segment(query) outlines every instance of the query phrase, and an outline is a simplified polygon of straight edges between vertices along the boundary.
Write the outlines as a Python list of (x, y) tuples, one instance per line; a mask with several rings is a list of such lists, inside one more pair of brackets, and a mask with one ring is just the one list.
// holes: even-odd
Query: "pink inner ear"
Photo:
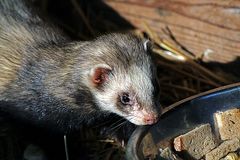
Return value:
[(110, 71), (110, 69), (104, 68), (103, 68), (99, 67), (101, 68), (96, 68), (93, 74), (92, 78), (92, 82), (96, 85), (100, 85), (107, 81), (108, 79), (108, 75)]

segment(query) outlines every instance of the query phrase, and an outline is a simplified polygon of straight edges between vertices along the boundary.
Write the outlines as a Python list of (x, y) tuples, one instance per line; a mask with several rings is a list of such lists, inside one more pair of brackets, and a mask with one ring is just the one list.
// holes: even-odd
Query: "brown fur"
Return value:
[(21, 66), (23, 54), (22, 56), (21, 51), (24, 46), (24, 43), (29, 43), (28, 34), (24, 29), (25, 28), (20, 28), (16, 30), (12, 30), (12, 33), (0, 32), (0, 92), (5, 90), (8, 84), (16, 79), (17, 73)]

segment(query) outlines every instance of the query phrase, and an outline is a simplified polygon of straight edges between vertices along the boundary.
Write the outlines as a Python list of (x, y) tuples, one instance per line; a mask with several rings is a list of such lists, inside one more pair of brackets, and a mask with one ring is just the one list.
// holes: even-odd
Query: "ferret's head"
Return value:
[(88, 61), (92, 63), (87, 65), (91, 67), (88, 73), (86, 72), (88, 85), (93, 96), (97, 104), (100, 109), (114, 113), (115, 113), (125, 118), (136, 125), (147, 125), (154, 124), (158, 119), (160, 115), (160, 108), (158, 95), (159, 89), (154, 65), (152, 59), (147, 40), (142, 40), (132, 35), (120, 34), (108, 34), (110, 35), (103, 36), (96, 39), (87, 50), (90, 55), (88, 55)]

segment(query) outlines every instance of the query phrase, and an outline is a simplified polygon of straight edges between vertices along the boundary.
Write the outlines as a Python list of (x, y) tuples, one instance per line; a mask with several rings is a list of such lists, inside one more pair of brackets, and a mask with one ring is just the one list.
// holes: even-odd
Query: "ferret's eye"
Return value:
[(128, 93), (125, 93), (121, 95), (120, 100), (123, 105), (129, 105), (131, 102), (131, 100)]

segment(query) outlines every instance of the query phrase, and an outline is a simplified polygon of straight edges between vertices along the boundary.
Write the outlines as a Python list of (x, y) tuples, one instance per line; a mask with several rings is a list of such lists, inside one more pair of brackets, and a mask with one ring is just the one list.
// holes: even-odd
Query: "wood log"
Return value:
[[(144, 30), (144, 26), (143, 22), (146, 22), (154, 31), (158, 33), (161, 38), (165, 39), (178, 46), (184, 48), (197, 57), (204, 55), (204, 61), (209, 62), (215, 61), (223, 63), (227, 63), (235, 60), (240, 54), (240, 1), (236, 0), (200, 0), (202, 1), (196, 0), (104, 0), (104, 2), (116, 11), (138, 29)], [(171, 35), (169, 31), (171, 31), (173, 38)]]

